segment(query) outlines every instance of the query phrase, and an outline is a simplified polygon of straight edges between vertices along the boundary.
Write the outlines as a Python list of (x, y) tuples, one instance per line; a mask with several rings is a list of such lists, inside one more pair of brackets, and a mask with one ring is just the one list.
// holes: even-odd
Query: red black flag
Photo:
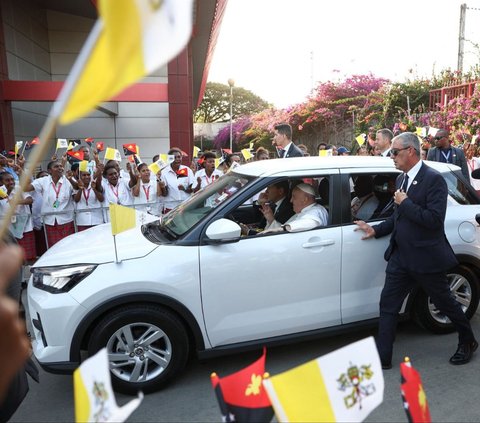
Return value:
[(34, 146), (39, 144), (40, 140), (39, 141), (39, 137), (35, 137), (34, 139), (29, 142), (27, 142), (25, 146), (25, 150), (29, 150), (34, 147)]
[(128, 156), (137, 154), (137, 146), (135, 143), (132, 143), (128, 144), (123, 144), (123, 151), (125, 156)]
[(74, 148), (79, 145), (81, 144), (81, 140), (79, 139), (70, 139), (69, 138), (68, 143), (73, 145), (73, 149)]
[(85, 138), (84, 142), (85, 141), (90, 147), (94, 141), (94, 138), (90, 137), (86, 138)]
[(230, 149), (222, 149), (222, 156), (224, 152), (226, 155), (231, 154), (232, 154), (232, 150)]
[(177, 178), (188, 177), (188, 168), (186, 167), (182, 167), (184, 168), (179, 168), (176, 172)]
[(132, 155), (127, 156), (128, 161), (135, 165), (137, 168), (142, 162), (138, 155), (136, 154)]
[(95, 145), (95, 149), (99, 152), (105, 151), (104, 150), (104, 143), (102, 142), (97, 142)]
[(273, 410), (268, 396), (264, 389), (262, 381), (265, 370), (265, 365), (266, 351), (265, 347), (262, 356), (256, 361), (247, 367), (240, 371), (220, 379), (214, 372), (211, 376), (211, 380), (219, 405), (222, 415), (222, 421), (229, 422), (270, 422), (273, 416)]
[(67, 151), (67, 159), (70, 164), (77, 163), (84, 160), (84, 154), (83, 150), (78, 150), (80, 151)]
[(413, 368), (409, 360), (400, 364), (401, 380), (401, 391), (405, 410), (408, 419), (410, 423), (419, 423), (421, 422), (430, 423), (431, 419), (428, 404), (419, 373)]

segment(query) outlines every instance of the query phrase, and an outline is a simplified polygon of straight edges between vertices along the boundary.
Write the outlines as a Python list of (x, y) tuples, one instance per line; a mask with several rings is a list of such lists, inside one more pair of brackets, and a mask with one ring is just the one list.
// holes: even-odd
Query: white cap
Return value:
[(300, 183), (300, 184), (295, 186), (295, 188), (297, 188), (309, 195), (315, 197), (316, 195), (315, 191), (312, 185), (304, 183)]

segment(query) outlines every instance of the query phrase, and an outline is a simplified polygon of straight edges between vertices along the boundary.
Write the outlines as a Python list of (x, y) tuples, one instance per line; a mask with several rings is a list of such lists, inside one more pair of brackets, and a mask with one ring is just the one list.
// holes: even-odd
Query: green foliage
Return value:
[[(203, 123), (220, 122), (226, 122), (230, 120), (230, 85), (213, 82), (207, 82), (203, 101), (194, 112), (194, 121)], [(240, 87), (233, 87), (233, 102), (232, 115), (234, 120), (240, 117), (255, 114), (269, 107), (268, 103), (250, 91)]]

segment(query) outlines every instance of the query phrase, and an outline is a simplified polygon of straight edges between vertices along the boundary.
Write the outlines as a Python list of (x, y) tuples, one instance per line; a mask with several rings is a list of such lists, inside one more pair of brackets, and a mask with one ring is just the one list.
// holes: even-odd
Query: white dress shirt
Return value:
[(178, 187), (181, 183), (185, 188), (195, 183), (194, 175), (192, 171), (189, 167), (180, 164), (179, 170), (186, 168), (189, 176), (178, 178), (176, 172), (170, 167), (172, 166), (167, 166), (162, 172), (161, 177), (167, 188), (167, 195), (164, 199), (164, 204), (165, 208), (172, 209), (190, 197), (191, 194), (179, 189)]
[(163, 202), (162, 197), (157, 196), (157, 181), (156, 177), (151, 177), (148, 183), (141, 182), (140, 180), (139, 195), (133, 197), (134, 201), (135, 209), (140, 211), (147, 212), (156, 216), (160, 216), (163, 209)]
[(90, 185), (87, 189), (86, 187), (81, 194), (79, 202), (76, 203), (76, 224), (80, 226), (91, 226), (100, 224), (104, 223), (104, 218), (103, 213), (101, 208), (103, 203), (98, 200), (93, 190)]
[(197, 182), (197, 178), (201, 178), (201, 183), (200, 190), (204, 189), (206, 187), (211, 184), (217, 179), (224, 174), (219, 169), (214, 169), (214, 170), (210, 176), (210, 177), (206, 175), (206, 173), (205, 169), (199, 169), (195, 174), (195, 184), (194, 188), (197, 188), (198, 184)]
[(36, 191), (42, 195), (42, 206), (41, 211), (42, 215), (49, 213), (58, 213), (43, 216), (43, 220), (45, 224), (53, 226), (55, 223), (62, 225), (73, 221), (74, 216), (73, 189), (68, 179), (63, 175), (55, 185), (50, 175), (32, 181), (32, 185)]

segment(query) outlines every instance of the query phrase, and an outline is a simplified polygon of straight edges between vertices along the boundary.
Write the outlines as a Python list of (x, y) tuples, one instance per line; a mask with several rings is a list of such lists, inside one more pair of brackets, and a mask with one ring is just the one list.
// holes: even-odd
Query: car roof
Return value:
[[(382, 167), (387, 171), (395, 171), (396, 169), (392, 159), (387, 157), (346, 156), (314, 157), (303, 157), (283, 159), (260, 160), (248, 163), (235, 168), (234, 172), (250, 176), (265, 177), (291, 172), (319, 170), (326, 169), (356, 169), (374, 168), (377, 170)], [(459, 167), (454, 165), (439, 162), (425, 161), (426, 164), (442, 173), (459, 169)]]

